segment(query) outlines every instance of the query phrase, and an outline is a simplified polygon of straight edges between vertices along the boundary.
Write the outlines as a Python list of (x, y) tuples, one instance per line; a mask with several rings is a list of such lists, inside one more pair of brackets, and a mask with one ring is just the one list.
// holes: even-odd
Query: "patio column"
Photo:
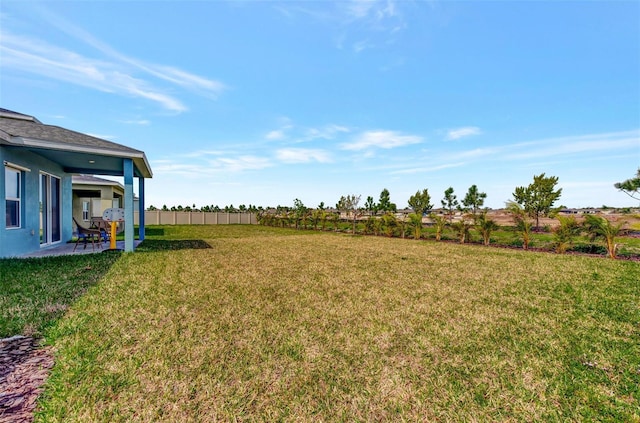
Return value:
[(124, 185), (125, 227), (125, 252), (132, 252), (134, 249), (134, 224), (133, 201), (133, 178), (134, 174), (133, 169), (133, 159), (125, 158), (127, 159), (123, 159), (124, 181)]
[(142, 241), (145, 239), (145, 193), (144, 186), (145, 188), (144, 177), (138, 178), (139, 188), (138, 186), (139, 194), (139, 240)]

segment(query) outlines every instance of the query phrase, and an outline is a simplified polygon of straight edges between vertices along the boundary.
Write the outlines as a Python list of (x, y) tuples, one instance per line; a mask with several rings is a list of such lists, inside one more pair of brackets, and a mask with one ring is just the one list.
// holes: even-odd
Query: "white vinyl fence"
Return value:
[[(145, 225), (172, 225), (193, 224), (197, 225), (212, 224), (258, 224), (256, 214), (252, 213), (199, 212), (169, 211), (153, 210), (155, 211), (145, 211)], [(134, 224), (139, 225), (139, 213), (134, 211)]]

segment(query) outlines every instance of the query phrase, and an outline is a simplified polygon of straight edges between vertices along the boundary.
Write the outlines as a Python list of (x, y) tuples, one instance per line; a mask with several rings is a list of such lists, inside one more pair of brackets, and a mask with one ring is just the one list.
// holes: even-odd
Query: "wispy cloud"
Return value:
[(464, 127), (453, 129), (448, 131), (446, 137), (447, 140), (455, 140), (469, 136), (478, 135), (482, 133), (479, 127), (472, 126)]
[(334, 6), (333, 10), (327, 11), (326, 4), (320, 1), (322, 8), (316, 7), (310, 2), (300, 2), (278, 3), (274, 8), (291, 20), (301, 14), (324, 23), (333, 28), (339, 28), (337, 33), (333, 34), (334, 43), (338, 49), (349, 48), (357, 53), (394, 42), (398, 33), (408, 26), (400, 10), (400, 3), (396, 0), (347, 0), (338, 2), (328, 3)]
[(400, 147), (408, 145), (421, 143), (423, 139), (422, 137), (413, 135), (404, 135), (396, 131), (391, 131), (379, 130), (377, 131), (368, 131), (361, 134), (351, 142), (342, 144), (340, 147), (345, 150), (354, 150), (352, 151), (368, 150), (376, 148), (389, 149)]
[[(586, 153), (592, 153), (600, 151), (609, 152), (616, 152), (626, 149), (636, 149), (636, 153), (640, 144), (640, 130), (618, 132), (561, 137), (545, 139), (517, 144), (513, 146), (513, 150), (506, 154), (505, 158), (512, 160), (529, 160), (534, 158), (553, 157)], [(517, 151), (520, 149), (524, 151)]]
[(295, 125), (291, 119), (287, 118), (283, 118), (283, 123), (279, 128), (269, 131), (265, 136), (266, 139), (271, 141), (288, 140), (293, 143), (301, 143), (308, 142), (319, 139), (331, 140), (340, 134), (350, 132), (350, 128), (342, 125), (334, 124), (329, 124), (318, 127), (307, 127)]
[(491, 146), (467, 150), (444, 155), (444, 160), (456, 160), (475, 161), (479, 160), (516, 161), (524, 161), (531, 165), (531, 159), (554, 159), (554, 163), (560, 163), (566, 161), (566, 157), (585, 153), (604, 152), (618, 153), (627, 150), (633, 150), (637, 152), (640, 145), (640, 131), (636, 130), (597, 134), (574, 135), (541, 139), (497, 146)]
[(167, 89), (159, 87), (159, 83), (168, 83), (207, 97), (215, 97), (226, 89), (225, 85), (218, 81), (199, 76), (171, 66), (150, 64), (119, 52), (81, 28), (71, 24), (46, 9), (40, 9), (47, 22), (68, 35), (92, 47), (100, 58), (91, 57), (53, 45), (44, 40), (16, 35), (5, 29), (7, 25), (2, 25), (0, 51), (2, 58), (0, 68), (17, 70), (109, 93), (147, 99), (158, 104), (165, 109), (179, 113), (187, 110), (187, 106)]
[(269, 132), (264, 137), (268, 140), (280, 140), (286, 138), (285, 131), (286, 130), (280, 129), (276, 130), (273, 130)]
[(332, 161), (331, 156), (327, 151), (319, 149), (289, 148), (285, 149), (281, 149), (276, 152), (277, 159), (285, 163), (307, 163), (315, 161), (321, 163), (329, 163)]
[(450, 163), (433, 166), (427, 165), (419, 167), (415, 167), (399, 170), (388, 172), (392, 175), (405, 174), (409, 174), (424, 173), (433, 172), (445, 169), (460, 167), (465, 165), (465, 162), (459, 162), (455, 163)]
[(133, 119), (129, 120), (125, 120), (121, 121), (122, 123), (127, 124), (134, 125), (138, 125), (145, 126), (150, 125), (151, 122), (149, 120), (143, 119)]
[(267, 158), (250, 155), (243, 155), (235, 157), (218, 157), (201, 161), (194, 161), (193, 159), (188, 162), (181, 162), (169, 159), (162, 159), (151, 161), (155, 172), (162, 174), (171, 174), (194, 178), (200, 178), (213, 175), (218, 175), (222, 173), (237, 173), (264, 169), (273, 166), (273, 163)]
[(369, 19), (377, 21), (381, 21), (388, 18), (393, 18), (398, 16), (396, 1), (390, 0), (352, 0), (341, 3), (348, 17), (354, 19)]
[(280, 123), (280, 127), (274, 130), (269, 131), (265, 136), (266, 139), (271, 141), (280, 140), (287, 138), (288, 132), (294, 128), (294, 126), (290, 118), (284, 117), (279, 118)]
[(221, 158), (211, 161), (210, 164), (215, 168), (219, 170), (233, 172), (239, 172), (249, 170), (258, 170), (274, 166), (269, 159), (261, 157), (247, 155), (245, 156), (241, 156), (234, 158)]
[(342, 133), (348, 133), (351, 131), (348, 127), (340, 125), (334, 124), (329, 124), (322, 127), (314, 128), (308, 128), (301, 139), (301, 141), (309, 141), (317, 139), (322, 139), (329, 140), (333, 139), (338, 135)]

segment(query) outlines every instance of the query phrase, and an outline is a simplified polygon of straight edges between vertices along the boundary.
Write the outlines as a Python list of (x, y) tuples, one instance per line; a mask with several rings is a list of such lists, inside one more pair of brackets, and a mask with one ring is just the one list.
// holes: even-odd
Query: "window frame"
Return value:
[(87, 223), (90, 219), (90, 201), (82, 200), (82, 220)]
[[(21, 229), (23, 221), (22, 212), (23, 183), (24, 177), (24, 170), (17, 167), (5, 164), (5, 207), (8, 211), (8, 207), (9, 202), (13, 202), (17, 204), (17, 225), (9, 225), (9, 221), (5, 221), (5, 229), (10, 230)], [(17, 179), (18, 183), (17, 192), (18, 197), (10, 197), (8, 191), (7, 193), (8, 172), (12, 172), (17, 174)]]

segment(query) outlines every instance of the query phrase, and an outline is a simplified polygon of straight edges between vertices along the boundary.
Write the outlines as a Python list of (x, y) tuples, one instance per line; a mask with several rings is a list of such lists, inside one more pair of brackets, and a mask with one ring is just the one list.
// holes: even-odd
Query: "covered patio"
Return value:
[[(96, 254), (109, 251), (109, 242), (102, 242), (100, 246), (92, 247), (91, 243), (78, 246), (74, 252), (75, 243), (73, 242), (60, 244), (52, 247), (42, 249), (38, 251), (22, 255), (20, 258), (26, 258), (45, 257), (69, 255)], [(116, 241), (116, 250), (125, 250), (125, 241)], [(143, 241), (139, 240), (134, 240), (134, 249)]]
[[(0, 108), (0, 155), (5, 167), (0, 194), (8, 200), (0, 207), (0, 211), (7, 215), (7, 222), (0, 222), (0, 233), (4, 247), (0, 251), (0, 257), (21, 256), (41, 253), (45, 250), (64, 249), (64, 243), (71, 240), (73, 231), (72, 212), (72, 188), (71, 177), (75, 174), (115, 176), (124, 178), (124, 252), (133, 251), (136, 245), (134, 238), (134, 178), (138, 178), (139, 240), (144, 240), (145, 234), (144, 210), (145, 206), (145, 178), (152, 178), (152, 172), (144, 152), (126, 146), (60, 127), (44, 124), (34, 117)], [(11, 182), (8, 177), (15, 178), (16, 182)], [(9, 212), (14, 214), (9, 221)], [(10, 211), (8, 205), (14, 207)]]

